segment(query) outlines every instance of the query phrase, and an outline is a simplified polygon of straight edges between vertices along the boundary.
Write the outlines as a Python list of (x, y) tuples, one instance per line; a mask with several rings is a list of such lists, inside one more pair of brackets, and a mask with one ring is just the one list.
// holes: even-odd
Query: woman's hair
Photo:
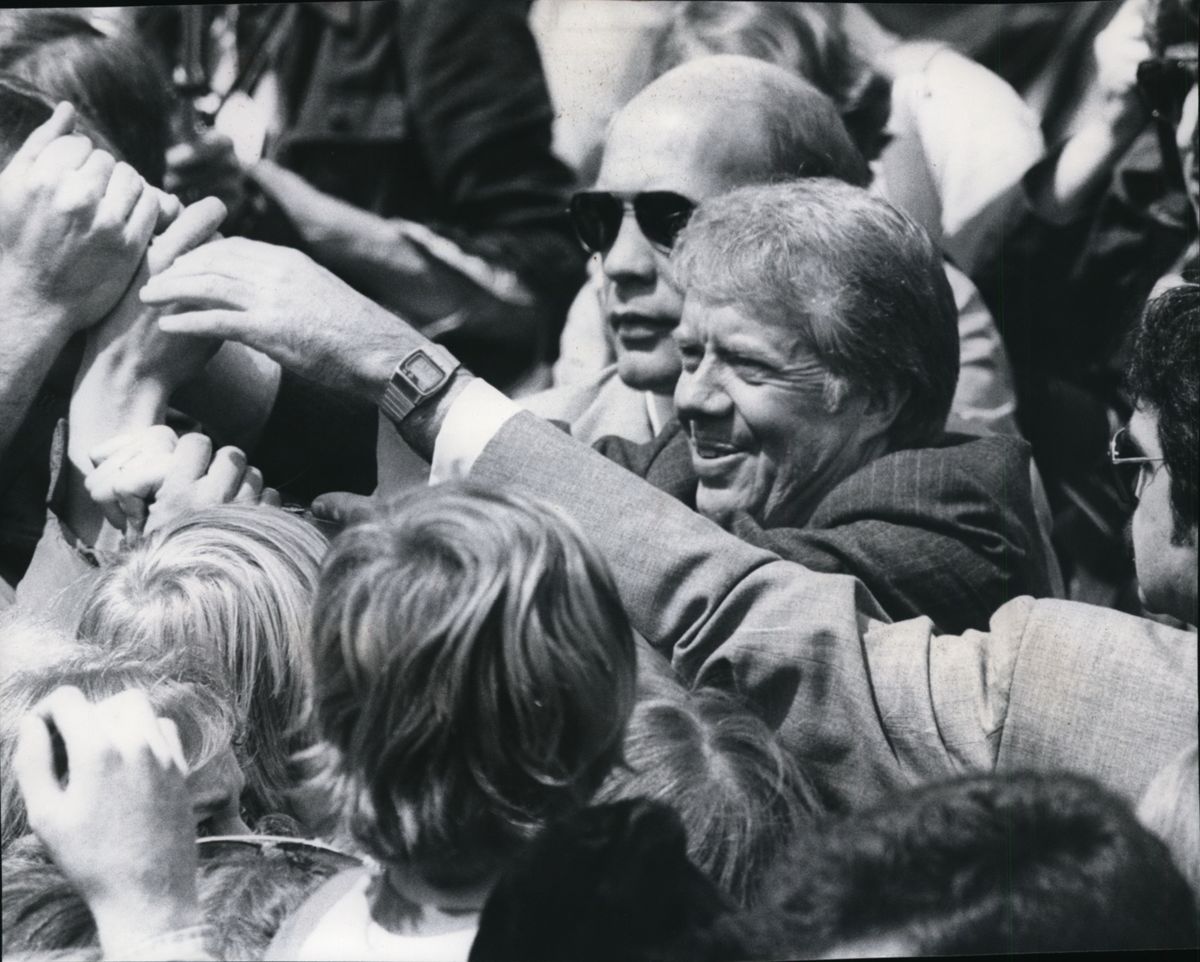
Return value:
[(635, 656), (631, 630), (606, 566), (576, 526), (553, 507), (530, 498), (454, 484), (413, 491), (337, 538), (323, 569), (312, 616), (318, 716), (323, 737), (337, 750), (339, 768), (354, 784), (351, 825), (367, 851), (380, 860), (409, 863), (434, 884), (453, 886), (476, 881), (505, 859), (547, 820), (584, 805), (620, 755), (622, 733), (634, 700)]
[(309, 609), (327, 542), (317, 530), (297, 516), (273, 507), (227, 504), (187, 513), (153, 533), (102, 572), (81, 614), (78, 629), (80, 638), (105, 646), (132, 642), (153, 648), (185, 648), (212, 655), (228, 676), (236, 714), (244, 729), (244, 765), (247, 778), (246, 801), (249, 817), (290, 808), (287, 794), (297, 778), (288, 763), (292, 753), (308, 747), (312, 683), (311, 659), (307, 645)]
[(171, 141), (170, 117), (173, 106), (173, 91), (158, 61), (133, 38), (106, 34), (91, 24), (85, 16), (70, 10), (7, 10), (0, 22), (0, 71), (21, 78), (52, 101), (68, 100), (116, 149), (120, 158), (128, 162), (151, 184), (161, 187), (165, 169), (165, 153)]
[(0, 933), (3, 958), (56, 959), (102, 959), (95, 921), (85, 901), (50, 857), (36, 836), (31, 834), (17, 839), (4, 850), (2, 862), (4, 896), (0, 903)]
[(688, 853), (693, 862), (738, 903), (749, 904), (763, 870), (819, 807), (808, 777), (778, 743), (766, 724), (729, 693), (706, 687), (672, 697), (659, 697), (638, 702), (631, 717), (624, 741), (625, 766), (615, 769), (597, 794), (597, 801), (644, 797), (670, 805), (680, 815), (688, 836)]
[[(0, 168), (6, 166), (16, 152), (32, 132), (51, 117), (57, 101), (49, 97), (19, 77), (0, 71)], [(87, 118), (77, 114), (73, 130), (90, 138), (95, 146), (102, 148), (119, 157), (119, 151), (102, 135), (96, 131)]]
[(171, 719), (177, 727), (189, 770), (196, 771), (229, 747), (237, 735), (236, 722), (229, 708), (229, 694), (220, 675), (184, 650), (159, 652), (126, 646), (105, 650), (82, 646), (56, 659), (12, 673), (0, 686), (0, 849), (29, 831), (25, 805), (12, 765), (21, 718), (58, 686), (78, 687), (89, 702), (98, 702), (131, 688), (145, 691), (157, 714)]
[(890, 82), (855, 53), (843, 28), (844, 11), (838, 3), (802, 2), (718, 2), (678, 2), (660, 36), (655, 53), (655, 76), (696, 57), (725, 53), (745, 55), (777, 65), (809, 81), (833, 101), (854, 142), (867, 160), (877, 158), (885, 143), (884, 129), (890, 112)]

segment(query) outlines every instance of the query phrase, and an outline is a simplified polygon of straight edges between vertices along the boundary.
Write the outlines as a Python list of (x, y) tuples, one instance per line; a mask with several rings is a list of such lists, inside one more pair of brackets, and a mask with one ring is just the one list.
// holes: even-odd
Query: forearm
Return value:
[(3, 308), (9, 312), (2, 322), (0, 358), (0, 459), (2, 459), (55, 361), (68, 341), (70, 333), (49, 308), (46, 312), (33, 312), (14, 308), (9, 300)]
[(202, 374), (175, 392), (172, 402), (176, 407), (200, 421), (209, 435), (223, 444), (231, 444), (246, 450), (252, 449), (259, 440), (272, 412), (280, 388), (281, 368), (277, 363), (264, 355), (235, 342), (227, 341), (207, 364)]
[(1135, 97), (1125, 102), (1107, 107), (1097, 118), (1085, 125), (1066, 142), (1050, 177), (1042, 185), (1033, 198), (1043, 216), (1055, 223), (1066, 223), (1078, 217), (1100, 189), (1106, 184), (1116, 163), (1128, 149), (1148, 121), (1146, 110)]

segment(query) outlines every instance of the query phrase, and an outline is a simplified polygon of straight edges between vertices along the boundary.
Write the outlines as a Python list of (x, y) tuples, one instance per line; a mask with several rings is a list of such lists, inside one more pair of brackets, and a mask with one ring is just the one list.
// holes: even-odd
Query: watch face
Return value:
[(436, 388), (446, 378), (446, 372), (423, 352), (418, 350), (414, 353), (401, 364), (401, 371), (419, 391), (424, 394)]

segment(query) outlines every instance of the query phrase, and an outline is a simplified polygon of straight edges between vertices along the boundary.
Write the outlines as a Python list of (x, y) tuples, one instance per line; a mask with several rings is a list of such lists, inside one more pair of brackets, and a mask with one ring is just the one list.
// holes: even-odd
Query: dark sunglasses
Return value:
[[(1173, 124), (1178, 122), (1183, 102), (1189, 90), (1197, 83), (1198, 67), (1198, 56), (1194, 53), (1184, 53), (1179, 56), (1166, 55), (1146, 60), (1138, 65), (1136, 77), (1139, 91), (1148, 108), (1157, 120)], [(1177, 48), (1168, 48), (1173, 52)]]
[(198, 856), (201, 860), (230, 854), (253, 854), (270, 859), (284, 859), (287, 863), (307, 871), (315, 869), (327, 870), (331, 874), (351, 868), (363, 867), (362, 860), (323, 843), (285, 836), (263, 835), (227, 835), (223, 836), (211, 836), (197, 839)]
[(1114, 435), (1109, 444), (1109, 459), (1114, 468), (1121, 492), (1130, 504), (1136, 504), (1154, 469), (1148, 469), (1149, 465), (1163, 463), (1165, 459), (1147, 457), (1137, 448), (1128, 433), (1128, 427), (1122, 427)]
[(631, 201), (613, 193), (601, 191), (586, 191), (575, 194), (570, 202), (569, 215), (574, 229), (582, 245), (589, 253), (604, 254), (614, 245), (626, 212), (631, 206), (639, 229), (649, 242), (664, 251), (670, 251), (679, 233), (687, 223), (696, 207), (695, 203), (682, 195), (668, 191), (651, 191), (634, 194)]

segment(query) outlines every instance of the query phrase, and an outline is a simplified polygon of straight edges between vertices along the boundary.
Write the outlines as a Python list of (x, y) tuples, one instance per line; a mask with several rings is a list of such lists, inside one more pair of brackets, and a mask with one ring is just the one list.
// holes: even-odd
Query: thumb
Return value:
[(184, 208), (166, 230), (153, 241), (147, 253), (148, 270), (152, 275), (161, 272), (183, 254), (199, 246), (212, 237), (226, 216), (227, 211), (223, 202), (214, 197), (206, 197)]
[(28, 713), (20, 720), (16, 747), (13, 757), (13, 769), (25, 802), (27, 812), (32, 815), (53, 810), (58, 807), (61, 789), (54, 769), (53, 750), (50, 733), (45, 720), (33, 713)]
[(32, 131), (10, 160), (10, 164), (28, 164), (33, 162), (41, 151), (57, 138), (70, 133), (74, 128), (76, 113), (71, 103), (65, 101), (58, 103), (51, 115), (45, 122)]

